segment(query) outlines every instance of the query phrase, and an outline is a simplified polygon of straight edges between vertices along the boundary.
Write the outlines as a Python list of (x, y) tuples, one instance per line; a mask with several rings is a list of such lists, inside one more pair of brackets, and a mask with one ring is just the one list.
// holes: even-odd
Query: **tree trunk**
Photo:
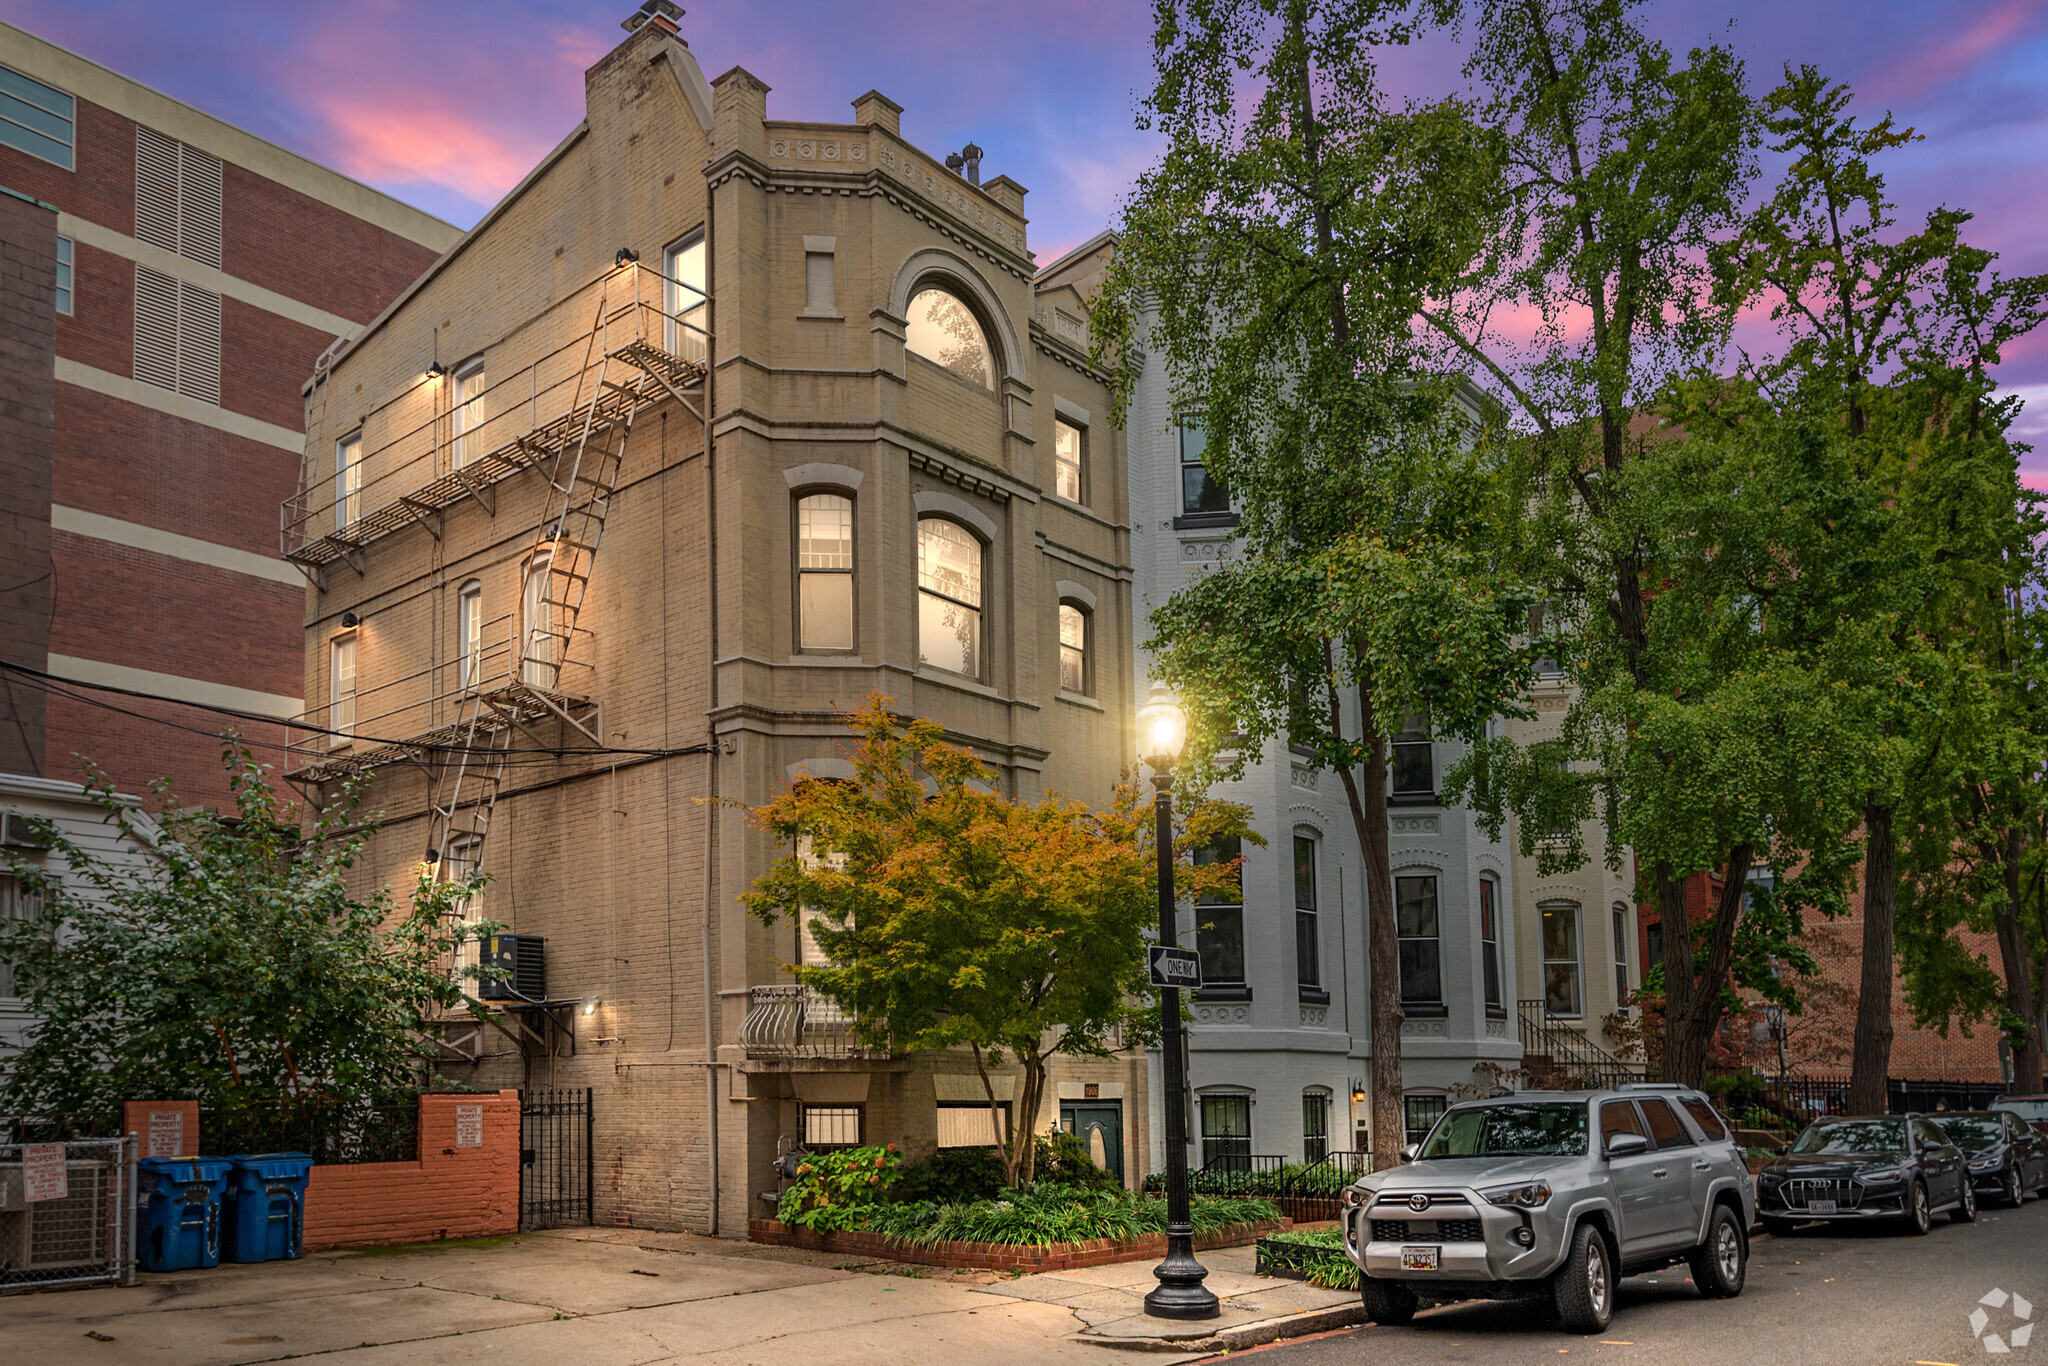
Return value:
[(1866, 852), (1863, 891), (1864, 925), (1860, 985), (1850, 1083), (1845, 1105), (1852, 1114), (1885, 1114), (1888, 1107), (1888, 1070), (1893, 1033), (1892, 1014), (1896, 912), (1896, 849), (1892, 808), (1873, 805), (1865, 807)]
[(1405, 1014), (1401, 1006), (1398, 931), (1393, 896), (1387, 798), (1386, 740), (1375, 713), (1373, 688), (1367, 683), (1359, 688), (1363, 732), (1368, 744), (1367, 758), (1358, 774), (1346, 765), (1338, 769), (1353, 818), (1364, 866), (1367, 921), (1371, 1128), (1371, 1150), (1374, 1170), (1385, 1170), (1398, 1165), (1405, 1140), (1401, 1030)]
[(2025, 844), (2017, 826), (2004, 834), (2000, 858), (2006, 900), (1996, 917), (1996, 930), (2006, 988), (2006, 1006), (2024, 1022), (2024, 1032), (2014, 1054), (2013, 1090), (2024, 1093), (2038, 1093), (2042, 1087), (2043, 1051), (2040, 1002), (2036, 996), (2021, 914), (2021, 859)]
[(1695, 980), (1690, 919), (1682, 881), (1673, 875), (1669, 862), (1661, 862), (1655, 870), (1655, 885), (1662, 938), (1661, 960), (1664, 970), (1665, 992), (1662, 1074), (1666, 1080), (1697, 1084), (1694, 1078), (1704, 1073), (1704, 1058), (1686, 1057), (1678, 1022), (1691, 1011)]
[[(1696, 1087), (1704, 1086), (1713, 1039), (1723, 1016), (1721, 984), (1728, 977), (1754, 846), (1740, 844), (1729, 851), (1722, 865), (1722, 889), (1709, 930), (1705, 970), (1695, 978), (1695, 952), (1688, 909), (1684, 904), (1683, 883), (1670, 876), (1668, 864), (1659, 868), (1659, 902), (1665, 928), (1663, 954), (1667, 986), (1663, 1078)], [(1672, 913), (1663, 908), (1676, 901), (1676, 922), (1686, 927), (1680, 943), (1674, 944)], [(1681, 1001), (1669, 993), (1673, 984), (1679, 984)]]

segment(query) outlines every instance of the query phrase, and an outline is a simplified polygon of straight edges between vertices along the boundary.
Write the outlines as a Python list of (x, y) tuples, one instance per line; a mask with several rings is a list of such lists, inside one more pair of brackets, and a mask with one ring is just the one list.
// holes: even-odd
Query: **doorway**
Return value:
[(1121, 1101), (1061, 1102), (1060, 1114), (1062, 1128), (1079, 1139), (1096, 1163), (1122, 1182), (1124, 1175)]

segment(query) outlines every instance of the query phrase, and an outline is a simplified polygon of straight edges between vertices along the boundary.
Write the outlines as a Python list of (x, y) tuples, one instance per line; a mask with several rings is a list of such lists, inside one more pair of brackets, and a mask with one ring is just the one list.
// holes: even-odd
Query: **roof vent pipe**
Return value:
[(983, 155), (983, 150), (970, 141), (962, 150), (961, 154), (965, 165), (965, 175), (969, 182), (977, 186), (981, 183), (980, 165)]
[(959, 152), (949, 153), (945, 160), (945, 167), (957, 175), (964, 175), (965, 158)]

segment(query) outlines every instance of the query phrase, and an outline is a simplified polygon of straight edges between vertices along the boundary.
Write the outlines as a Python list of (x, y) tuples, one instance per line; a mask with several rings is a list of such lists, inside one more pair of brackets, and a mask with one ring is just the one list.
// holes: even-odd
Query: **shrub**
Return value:
[(1335, 1290), (1357, 1290), (1358, 1270), (1344, 1249), (1342, 1232), (1338, 1230), (1289, 1231), (1261, 1237), (1257, 1249), (1257, 1265), (1260, 1272), (1285, 1271), (1296, 1273), (1318, 1286)]
[(1061, 1129), (1038, 1136), (1034, 1170), (1039, 1181), (1084, 1189), (1121, 1189), (1122, 1184), (1119, 1178), (1094, 1162), (1087, 1146), (1075, 1135)]
[(893, 1143), (884, 1148), (875, 1146), (808, 1154), (797, 1167), (795, 1183), (783, 1194), (777, 1211), (780, 1222), (821, 1231), (864, 1227), (899, 1174), (900, 1157)]
[(891, 1190), (890, 1201), (897, 1204), (934, 1203), (965, 1203), (996, 1198), (1006, 1187), (1006, 1171), (1000, 1151), (993, 1146), (941, 1149), (922, 1161), (903, 1165)]
[[(1027, 1190), (1012, 1192), (997, 1200), (947, 1204), (932, 1201), (892, 1205), (870, 1212), (868, 1229), (922, 1245), (950, 1241), (1029, 1245), (1127, 1238), (1165, 1230), (1166, 1203), (1116, 1189), (1083, 1189), (1051, 1183), (1037, 1183)], [(1237, 1224), (1279, 1219), (1279, 1209), (1268, 1201), (1198, 1197), (1192, 1201), (1191, 1221), (1197, 1233), (1207, 1233)]]

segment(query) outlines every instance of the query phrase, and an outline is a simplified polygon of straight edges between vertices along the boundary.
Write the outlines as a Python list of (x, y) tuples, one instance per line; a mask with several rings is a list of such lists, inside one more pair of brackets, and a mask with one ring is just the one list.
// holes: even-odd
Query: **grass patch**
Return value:
[(347, 1255), (360, 1258), (385, 1257), (466, 1249), (490, 1249), (518, 1243), (519, 1237), (508, 1234), (384, 1245), (348, 1250)]

